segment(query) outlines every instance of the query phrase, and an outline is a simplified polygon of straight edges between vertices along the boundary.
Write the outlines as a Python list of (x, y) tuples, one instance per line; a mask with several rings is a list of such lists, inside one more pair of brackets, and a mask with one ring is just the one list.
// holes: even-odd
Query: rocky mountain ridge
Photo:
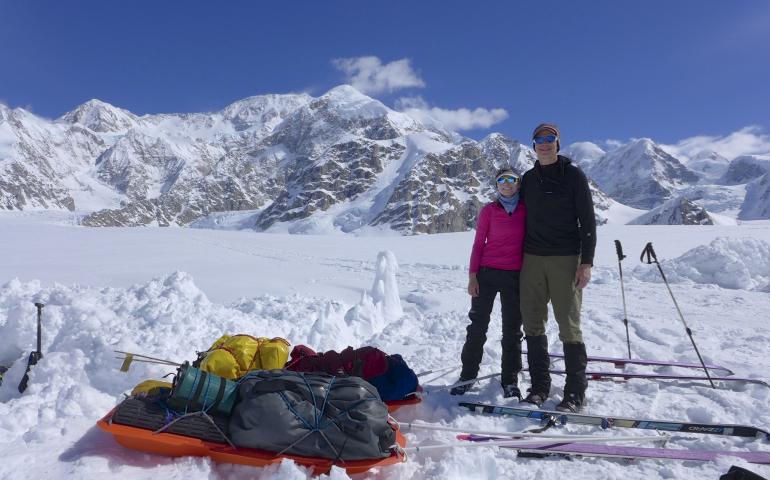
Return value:
[[(343, 84), (316, 98), (305, 94), (263, 95), (240, 100), (214, 113), (138, 115), (94, 99), (54, 120), (40, 118), (22, 109), (12, 109), (0, 104), (0, 208), (13, 210), (54, 209), (77, 211), (84, 226), (188, 225), (222, 212), (253, 211), (252, 228), (300, 233), (351, 232), (364, 228), (389, 228), (404, 234), (462, 231), (473, 228), (478, 209), (494, 196), (493, 172), (505, 164), (520, 172), (530, 169), (536, 159), (531, 148), (495, 132), (478, 142), (413, 118)], [(612, 219), (611, 212), (626, 205), (646, 209), (654, 208), (686, 189), (701, 188), (704, 179), (649, 139), (641, 139), (607, 152), (586, 141), (566, 147), (591, 179), (598, 224)], [(724, 159), (705, 154), (697, 159), (711, 168), (709, 179), (719, 174), (724, 183), (746, 181), (764, 170), (764, 158), (727, 163)], [(767, 193), (759, 180), (745, 199), (761, 202)], [(742, 206), (741, 215), (763, 218), (770, 215), (765, 209)]]

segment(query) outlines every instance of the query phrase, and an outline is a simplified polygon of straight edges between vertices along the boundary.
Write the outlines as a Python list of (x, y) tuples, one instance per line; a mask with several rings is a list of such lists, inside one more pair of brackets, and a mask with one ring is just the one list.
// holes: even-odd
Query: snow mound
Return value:
[(390, 251), (383, 251), (378, 254), (377, 260), (376, 275), (373, 283), (372, 294), (375, 303), (381, 303), (384, 318), (389, 321), (394, 321), (401, 317), (404, 313), (400, 300), (396, 275), (398, 271), (398, 264), (394, 253)]
[[(688, 251), (676, 259), (661, 261), (661, 267), (668, 281), (674, 283), (687, 283), (714, 284), (727, 289), (766, 290), (770, 285), (770, 243), (755, 238), (736, 238), (720, 237), (715, 239), (708, 245), (702, 245)], [(633, 271), (633, 275), (645, 281), (663, 282), (660, 273), (655, 266), (637, 266)]]
[(387, 325), (400, 319), (404, 314), (399, 295), (396, 277), (398, 266), (395, 255), (389, 251), (383, 251), (378, 254), (375, 277), (371, 293), (363, 291), (360, 302), (349, 310), (345, 315), (345, 320), (350, 328), (355, 332), (358, 337), (363, 336), (369, 337), (382, 331)]

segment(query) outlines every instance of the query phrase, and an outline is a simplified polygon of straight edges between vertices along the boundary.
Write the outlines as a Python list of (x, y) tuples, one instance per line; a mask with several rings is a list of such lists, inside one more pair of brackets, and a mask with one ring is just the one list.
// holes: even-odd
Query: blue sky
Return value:
[(378, 1), (228, 1), (224, 2), (164, 1), (0, 1), (0, 102), (53, 118), (94, 97), (139, 114), (217, 110), (238, 99), (257, 94), (305, 91), (316, 96), (341, 83), (354, 83), (390, 106), (409, 107), (443, 116), (469, 136), (479, 138), (493, 130), (523, 140), (537, 123), (548, 120), (560, 124), (564, 141), (621, 139), (644, 136), (670, 143), (701, 134), (719, 139), (750, 125), (755, 136), (770, 131), (770, 2), (765, 0), (701, 1), (692, 0), (631, 2), (612, 0), (533, 2)]

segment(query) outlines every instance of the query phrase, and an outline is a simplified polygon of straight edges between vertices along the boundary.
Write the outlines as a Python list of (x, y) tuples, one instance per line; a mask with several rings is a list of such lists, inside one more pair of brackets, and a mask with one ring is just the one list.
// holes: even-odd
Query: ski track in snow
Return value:
[[(0, 478), (222, 478), (305, 479), (309, 472), (289, 462), (263, 469), (214, 463), (202, 458), (173, 459), (125, 449), (94, 425), (139, 381), (164, 375), (172, 370), (158, 365), (134, 364), (128, 374), (120, 373), (112, 350), (132, 351), (177, 361), (191, 359), (224, 332), (283, 337), (322, 350), (371, 344), (391, 353), (400, 353), (417, 372), (459, 364), (470, 302), (465, 292), (471, 237), (465, 234), (391, 239), (399, 260), (398, 285), (404, 315), (387, 321), (388, 310), (370, 297), (378, 263), (369, 243), (388, 246), (388, 239), (340, 237), (340, 246), (314, 236), (288, 238), (253, 234), (260, 242), (245, 242), (244, 232), (142, 229), (142, 238), (177, 242), (178, 252), (146, 244), (143, 262), (176, 261), (182, 270), (199, 268), (198, 277), (180, 270), (148, 277), (130, 254), (120, 261), (124, 244), (104, 242), (95, 256), (110, 258), (110, 270), (98, 273), (105, 283), (89, 286), (94, 276), (79, 284), (14, 279), (5, 272), (0, 279), (0, 364), (11, 365), (0, 391)], [(710, 463), (589, 459), (517, 459), (515, 451), (486, 447), (416, 453), (405, 463), (355, 477), (386, 479), (454, 478), (553, 478), (569, 471), (571, 479), (624, 478), (716, 478), (735, 463), (768, 477), (770, 468), (727, 458)], [(706, 382), (590, 381), (586, 413), (703, 422), (721, 422), (770, 427), (770, 389), (758, 385), (709, 387)], [(766, 292), (724, 288), (711, 284), (683, 282), (671, 286), (705, 361), (733, 369), (737, 375), (770, 379), (770, 327), (766, 322), (770, 301)], [(680, 234), (677, 227), (647, 229), (613, 227), (599, 230), (600, 253), (593, 281), (584, 295), (583, 328), (589, 354), (623, 357), (627, 356), (619, 278), (611, 238), (654, 240), (659, 256), (670, 246), (667, 237)], [(624, 262), (624, 282), (633, 357), (698, 362), (664, 283), (633, 271), (639, 265)], [(431, 392), (419, 406), (402, 408), (395, 416), (402, 422), (417, 420), (462, 428), (515, 431), (537, 426), (531, 420), (475, 415), (456, 405), (459, 400), (505, 403), (495, 379), (482, 382), (463, 397), (452, 397), (445, 391)], [(198, 283), (217, 268), (209, 263), (226, 255), (234, 257), (229, 276), (230, 282), (253, 282), (255, 294), (212, 302)], [(670, 448), (770, 450), (767, 441), (703, 435), (679, 436), (669, 441)], [(43, 360), (32, 370), (29, 389), (22, 396), (15, 390), (35, 341), (35, 300), (44, 301)], [(501, 327), (499, 301), (493, 312), (480, 376), (499, 371)], [(11, 250), (28, 259), (40, 245), (40, 226), (26, 230), (15, 222), (17, 244)], [(410, 446), (456, 442), (453, 433), (406, 429)], [(98, 236), (103, 240), (118, 240), (124, 231), (49, 228), (50, 235)], [(557, 428), (558, 432), (608, 435), (649, 434), (632, 430), (599, 431), (587, 426), (570, 425)], [(441, 385), (455, 382), (459, 371), (422, 377), (423, 383)], [(696, 370), (631, 365), (627, 371), (702, 373)], [(565, 378), (554, 375), (552, 394), (545, 407), (552, 408), (559, 400)], [(547, 324), (551, 351), (561, 351), (554, 319)], [(711, 238), (692, 239), (674, 255), (710, 242)], [(259, 293), (260, 285), (294, 283), (278, 286), (285, 294)], [(44, 257), (53, 272), (64, 272), (55, 253)], [(758, 239), (770, 240), (770, 226), (751, 229)], [(335, 468), (327, 478), (345, 479), (345, 472)], [(593, 370), (614, 370), (613, 364), (595, 364)], [(521, 387), (528, 387), (528, 376), (521, 375)], [(82, 259), (84, 273), (93, 266)], [(34, 271), (42, 271), (41, 265), (28, 265)]]

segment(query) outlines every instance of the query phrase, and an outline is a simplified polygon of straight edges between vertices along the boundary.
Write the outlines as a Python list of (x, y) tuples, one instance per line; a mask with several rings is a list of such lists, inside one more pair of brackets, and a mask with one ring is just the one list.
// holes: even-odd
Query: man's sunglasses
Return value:
[(519, 177), (507, 176), (502, 176), (496, 179), (498, 184), (503, 184), (507, 182), (508, 183), (515, 184), (519, 182), (520, 178)]
[(552, 143), (556, 141), (558, 137), (554, 135), (548, 135), (544, 136), (534, 136), (533, 140), (535, 144)]

